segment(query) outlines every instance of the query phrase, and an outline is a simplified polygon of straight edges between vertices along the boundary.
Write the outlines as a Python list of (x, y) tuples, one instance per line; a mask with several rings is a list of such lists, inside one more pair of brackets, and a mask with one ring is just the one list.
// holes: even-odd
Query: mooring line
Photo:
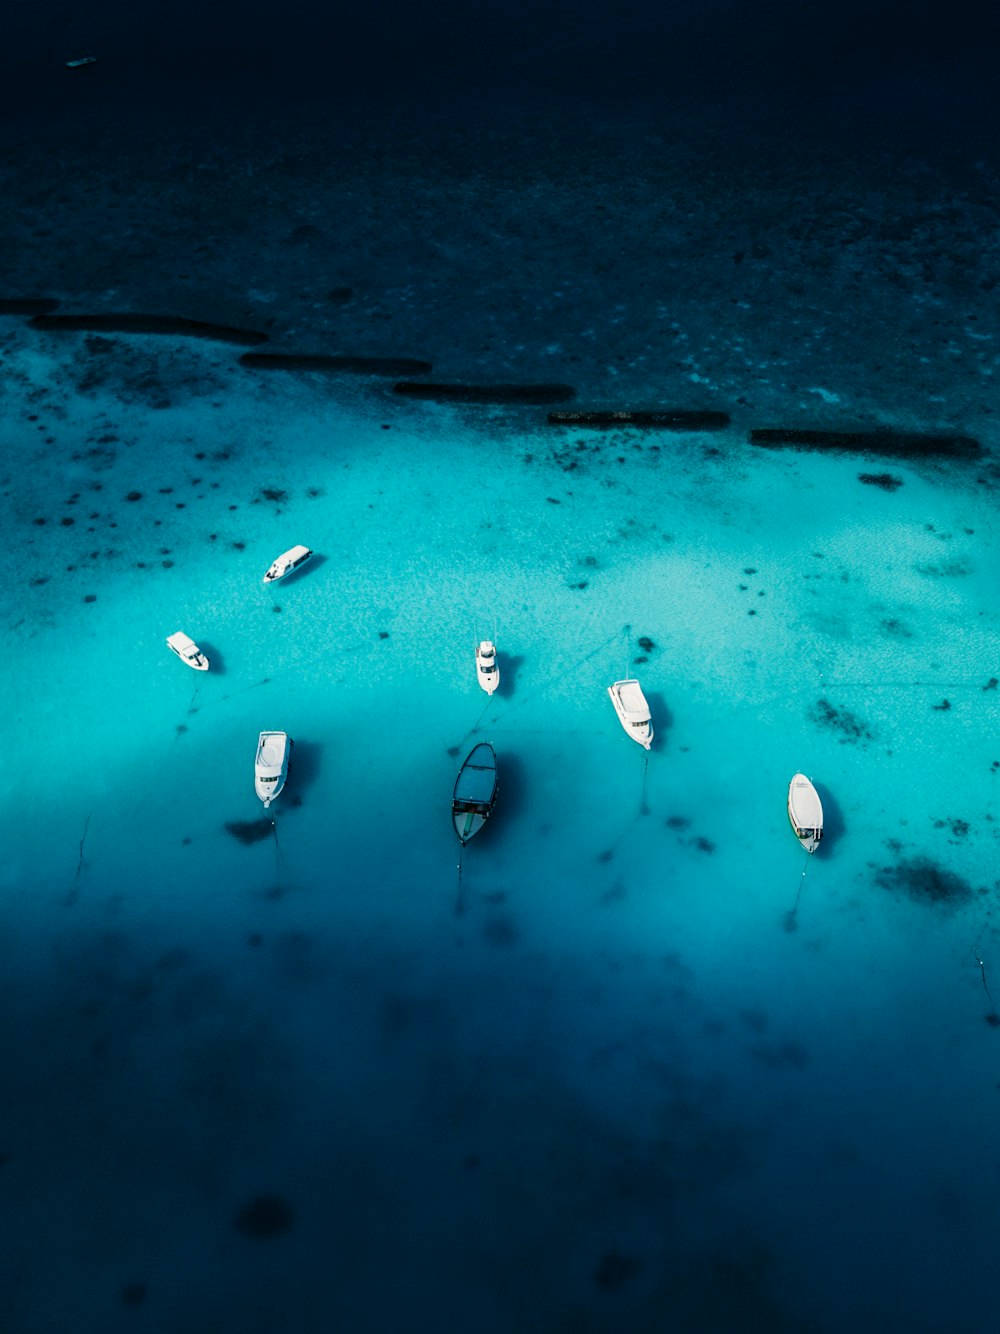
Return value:
[(806, 873), (808, 869), (810, 855), (807, 851), (805, 854), (805, 861), (799, 879), (795, 901), (793, 908), (786, 913), (784, 921), (786, 931), (793, 931), (796, 927), (796, 919), (803, 885)]
[(460, 847), (459, 859), (457, 866), (457, 891), (454, 909), (454, 915), (457, 917), (463, 916), (465, 909), (463, 893), (463, 879), (462, 879), (464, 843)]
[(79, 852), (78, 865), (76, 870), (75, 881), (78, 881), (81, 873), (84, 861), (84, 848), (91, 816), (88, 812), (83, 829), (82, 835), (79, 842)]
[(978, 940), (972, 948), (972, 952), (981, 972), (981, 977), (984, 990), (990, 1000), (991, 1004), (995, 1004), (989, 989), (987, 981), (984, 961), (981, 956), (978, 949)]

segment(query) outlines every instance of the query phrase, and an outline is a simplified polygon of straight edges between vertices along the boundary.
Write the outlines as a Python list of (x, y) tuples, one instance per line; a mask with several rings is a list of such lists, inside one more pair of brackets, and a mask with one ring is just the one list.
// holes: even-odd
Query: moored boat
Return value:
[(499, 685), (500, 677), (495, 645), (492, 641), (484, 640), (479, 643), (476, 648), (476, 667), (479, 684), (488, 695), (492, 695)]
[(792, 778), (789, 785), (787, 809), (790, 822), (794, 832), (803, 848), (810, 854), (815, 851), (823, 835), (823, 814), (822, 805), (818, 794), (810, 779), (801, 773), (796, 773)]
[(456, 833), (463, 846), (481, 829), (492, 813), (498, 789), (498, 775), (495, 751), (490, 743), (482, 742), (475, 746), (465, 760), (457, 777), (453, 795), (452, 812)]
[(255, 764), (255, 789), (265, 808), (281, 793), (287, 778), (289, 755), (293, 743), (286, 733), (281, 731), (262, 731), (259, 735)]
[(263, 578), (264, 585), (276, 582), (304, 565), (313, 556), (313, 551), (304, 545), (297, 545), (287, 551), (273, 561)]
[(617, 681), (608, 687), (608, 692), (623, 727), (629, 736), (649, 751), (653, 737), (650, 710), (637, 679), (629, 678)]
[(204, 671), (209, 670), (209, 661), (207, 657), (193, 640), (185, 632), (179, 631), (167, 637), (166, 644), (184, 663), (195, 670)]

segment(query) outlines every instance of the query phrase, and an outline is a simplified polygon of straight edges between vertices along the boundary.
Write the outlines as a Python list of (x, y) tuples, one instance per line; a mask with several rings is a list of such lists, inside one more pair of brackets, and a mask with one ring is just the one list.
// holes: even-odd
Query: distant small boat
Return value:
[(302, 545), (297, 545), (285, 552), (273, 562), (264, 576), (263, 580), (264, 584), (270, 584), (283, 578), (306, 563), (313, 555), (312, 550)]
[(653, 732), (649, 708), (638, 681), (634, 679), (625, 679), (614, 682), (607, 690), (623, 727), (630, 736), (647, 750), (651, 747)]
[(209, 661), (207, 657), (195, 643), (186, 633), (179, 631), (170, 635), (166, 640), (167, 645), (182, 661), (195, 670), (204, 671), (209, 670)]
[(484, 640), (479, 643), (476, 648), (476, 667), (479, 684), (488, 695), (492, 695), (499, 685), (500, 678), (495, 645), (492, 641)]
[(262, 731), (259, 735), (255, 764), (255, 784), (256, 792), (266, 808), (282, 791), (287, 778), (289, 753), (293, 743), (286, 733), (281, 731)]
[(822, 837), (823, 831), (823, 811), (819, 796), (811, 781), (804, 774), (796, 773), (790, 781), (787, 806), (789, 819), (795, 834), (804, 849), (810, 854), (815, 851)]
[(492, 813), (498, 789), (498, 776), (495, 752), (491, 744), (484, 742), (476, 745), (466, 758), (456, 780), (452, 806), (453, 819), (457, 835), (463, 846), (481, 829)]

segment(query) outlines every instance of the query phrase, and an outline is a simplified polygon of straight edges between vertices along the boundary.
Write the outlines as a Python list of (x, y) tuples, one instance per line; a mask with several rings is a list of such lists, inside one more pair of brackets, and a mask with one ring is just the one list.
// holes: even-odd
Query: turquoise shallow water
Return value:
[[(18, 567), (7, 587), (7, 854), (3, 862), (6, 1105), (2, 1201), (16, 1330), (221, 1329), (980, 1329), (997, 1216), (995, 1008), (998, 724), (995, 501), (974, 464), (946, 467), (754, 450), (740, 428), (712, 436), (554, 432), (537, 415), (405, 406), (376, 386), (253, 379), (225, 352), (180, 347), (169, 409), (66, 387), (68, 349), (12, 323), (3, 400), (5, 530)], [(460, 758), (481, 738), (496, 745), (502, 786), (494, 820), (459, 860), (448, 805)], [(285, 728), (298, 743), (272, 837), (244, 844), (225, 826), (260, 819), (251, 766), (259, 729)], [(826, 803), (828, 837), (808, 867), (784, 815), (789, 776), (810, 773)], [(657, 734), (649, 759), (625, 737), (604, 691), (628, 667), (643, 681)], [(490, 702), (476, 686), (473, 644), (496, 629), (503, 688)], [(320, 557), (285, 586), (260, 585), (271, 558), (300, 541)], [(162, 641), (183, 627), (214, 660), (206, 677), (184, 670)], [(890, 491), (858, 480), (887, 468), (900, 484)], [(153, 345), (127, 339), (133, 360)]]

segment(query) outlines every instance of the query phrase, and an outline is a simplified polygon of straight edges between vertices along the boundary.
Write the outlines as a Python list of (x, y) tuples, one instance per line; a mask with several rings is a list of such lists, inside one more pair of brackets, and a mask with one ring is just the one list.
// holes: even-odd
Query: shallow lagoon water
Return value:
[[(56, 25), (26, 8), (1, 55), (0, 498), (8, 547), (5, 855), (0, 866), (4, 1098), (0, 1103), (1, 1327), (13, 1333), (439, 1331), (963, 1332), (989, 1329), (996, 1228), (998, 711), (995, 330), (999, 181), (990, 25), (953, 5), (947, 30), (913, 12), (707, 8), (683, 18), (636, 4), (617, 15), (506, 10), (464, 23), (458, 8), (352, 16), (215, 10), (194, 20), (101, 8)], [(426, 359), (442, 382), (571, 384), (577, 408), (721, 409), (732, 425), (705, 434), (548, 427), (541, 407), (436, 406), (395, 396), (389, 379), (251, 371), (224, 342), (32, 328), (8, 302), (49, 298), (65, 314), (158, 314), (261, 331), (277, 353)], [(755, 448), (752, 428), (878, 429), (974, 435), (983, 455), (949, 463)], [(457, 765), (478, 739), (497, 746), (502, 783), (495, 818), (460, 858), (448, 811)], [(268, 825), (252, 788), (256, 734), (277, 726), (297, 739), (290, 780)], [(784, 814), (788, 778), (801, 768), (817, 782), (828, 816), (823, 846), (807, 862)], [(657, 731), (649, 758), (622, 733), (605, 687), (628, 670), (640, 675)], [(489, 701), (475, 684), (474, 642), (495, 633), (504, 687)], [(273, 556), (300, 541), (319, 554), (288, 584), (261, 585)], [(163, 644), (180, 627), (209, 651), (212, 672), (189, 672)]]
[[(333, 392), (327, 383), (243, 377), (239, 397), (191, 399), (161, 413), (95, 394), (58, 407), (53, 444), (35, 447), (28, 392), (5, 396), (6, 427), (23, 445), (4, 482), (23, 559), (8, 617), (19, 673), (11, 694), (17, 761), (16, 832), (5, 862), (8, 1109), (4, 1177), (16, 1287), (15, 1328), (122, 1327), (372, 1328), (655, 1328), (669, 1306), (684, 1328), (870, 1328), (890, 1319), (930, 1330), (957, 1286), (983, 1299), (994, 1206), (995, 1010), (984, 989), (996, 952), (996, 519), (975, 466), (890, 464), (897, 490), (860, 483), (873, 461), (753, 449), (738, 428), (710, 436), (555, 431), (531, 413), (402, 407), (377, 385)], [(498, 748), (502, 788), (494, 820), (459, 860), (448, 808), (459, 759), (482, 737)], [(262, 818), (251, 781), (257, 731), (284, 727), (298, 744), (272, 836), (241, 843), (225, 826)], [(812, 774), (828, 806), (828, 838), (807, 866), (784, 815), (787, 780), (797, 768)], [(652, 704), (656, 738), (649, 758), (621, 732), (605, 687), (627, 670), (637, 672)], [(61, 354), (22, 328), (7, 355), (57, 402)], [(476, 686), (473, 643), (496, 629), (504, 685), (491, 701)], [(285, 585), (261, 586), (270, 559), (299, 540), (320, 557)], [(214, 658), (206, 677), (183, 669), (162, 640), (185, 628)]]

